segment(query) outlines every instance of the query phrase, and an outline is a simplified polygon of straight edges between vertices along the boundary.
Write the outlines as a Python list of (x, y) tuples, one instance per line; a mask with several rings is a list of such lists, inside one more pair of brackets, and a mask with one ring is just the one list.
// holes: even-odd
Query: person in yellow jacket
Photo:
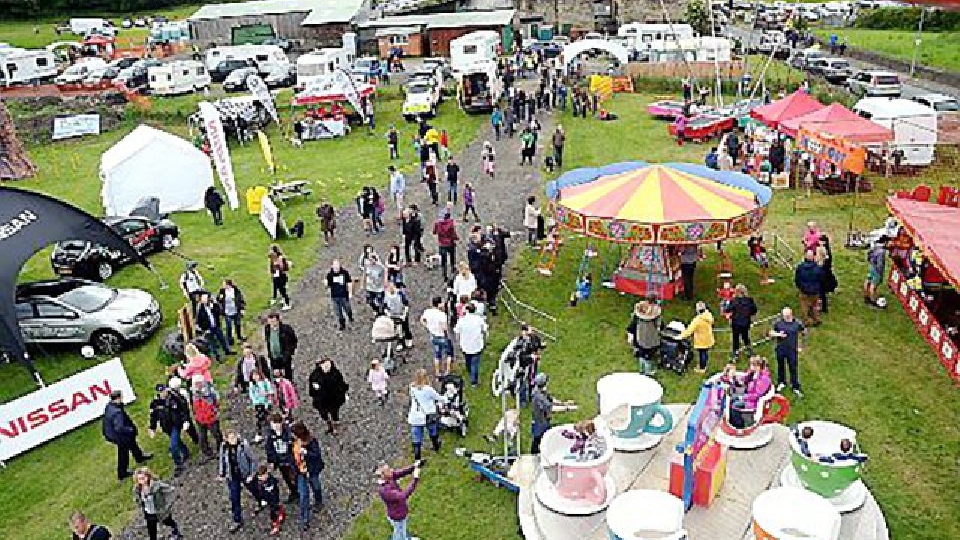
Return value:
[(440, 132), (436, 128), (430, 127), (426, 132), (424, 136), (424, 141), (426, 145), (430, 147), (432, 151), (436, 154), (439, 160), (441, 155), (440, 144)]
[(685, 339), (693, 337), (693, 348), (697, 351), (699, 359), (698, 368), (694, 370), (698, 373), (705, 373), (709, 357), (709, 352), (715, 343), (715, 339), (713, 329), (714, 318), (704, 302), (701, 301), (696, 303), (696, 310), (697, 314), (690, 322), (685, 329), (679, 336), (680, 339)]

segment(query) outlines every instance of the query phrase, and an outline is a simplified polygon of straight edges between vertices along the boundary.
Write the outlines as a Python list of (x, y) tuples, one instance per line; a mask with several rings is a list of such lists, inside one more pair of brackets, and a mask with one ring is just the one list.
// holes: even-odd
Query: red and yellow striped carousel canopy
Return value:
[(586, 217), (656, 225), (680, 222), (730, 220), (751, 212), (761, 207), (754, 192), (662, 165), (651, 165), (645, 167), (599, 178), (595, 181), (560, 189), (559, 205)]

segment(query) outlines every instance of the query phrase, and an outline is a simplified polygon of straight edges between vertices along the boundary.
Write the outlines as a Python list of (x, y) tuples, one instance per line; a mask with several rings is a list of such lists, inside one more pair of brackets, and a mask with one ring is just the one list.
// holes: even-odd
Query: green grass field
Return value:
[[(128, 520), (132, 506), (127, 486), (115, 482), (115, 449), (101, 440), (99, 422), (65, 435), (10, 462), (3, 472), (4, 489), (0, 490), (0, 538), (39, 540), (66, 537), (66, 519), (73, 508), (82, 508), (118, 531)], [(293, 276), (299, 276), (317, 260), (317, 229), (314, 209), (322, 197), (339, 206), (347, 203), (362, 185), (385, 185), (388, 159), (384, 134), (392, 121), (400, 128), (403, 142), (415, 135), (415, 126), (402, 122), (397, 88), (391, 86), (377, 103), (380, 127), (374, 136), (361, 127), (343, 139), (306, 142), (301, 149), (288, 144), (275, 127), (268, 129), (281, 181), (307, 180), (315, 193), (308, 199), (280, 207), (289, 225), (300, 217), (308, 226), (304, 240), (283, 240), (279, 242), (294, 263)], [(255, 215), (248, 215), (243, 206), (236, 212), (226, 212), (225, 226), (217, 229), (203, 212), (174, 214), (173, 218), (182, 229), (182, 253), (201, 262), (200, 268), (208, 284), (215, 284), (231, 276), (248, 296), (250, 326), (255, 314), (268, 308), (270, 289), (264, 258), (271, 241)], [(98, 169), (100, 155), (136, 125), (133, 121), (123, 129), (94, 138), (27, 148), (40, 173), (36, 178), (15, 183), (17, 187), (37, 190), (65, 199), (97, 215), (102, 213)], [(125, 268), (109, 281), (112, 286), (144, 288), (154, 294), (162, 304), (166, 321), (159, 333), (143, 345), (124, 353), (122, 357), (139, 399), (130, 409), (138, 425), (146, 426), (147, 408), (154, 384), (164, 379), (164, 365), (158, 356), (160, 337), (173, 328), (176, 310), (184, 301), (175, 284), (185, 262), (169, 253), (152, 257), (152, 262), (170, 287), (162, 291), (156, 278), (142, 267)], [(230, 148), (240, 195), (249, 187), (271, 182), (258, 144)], [(153, 126), (187, 136), (185, 115), (193, 111), (200, 96), (157, 100), (150, 113)], [(458, 148), (473, 139), (484, 118), (464, 116), (452, 101), (446, 102), (434, 124), (448, 130), (452, 146)], [(99, 362), (85, 360), (75, 350), (36, 356), (36, 365), (48, 384)], [(35, 389), (26, 370), (17, 364), (0, 366), (0, 400), (6, 401)], [(26, 267), (20, 280), (50, 278), (49, 250), (39, 253)], [(141, 438), (139, 442), (159, 456), (165, 455), (163, 442)], [(404, 164), (411, 165), (416, 161), (410, 145), (400, 147)], [(164, 474), (169, 472), (169, 461), (162, 458), (151, 463)], [(289, 118), (288, 108), (280, 106), (284, 119)], [(25, 510), (33, 517), (22, 520)]]
[[(821, 223), (835, 238), (835, 268), (841, 284), (824, 325), (813, 332), (800, 363), (806, 398), (794, 402), (790, 420), (826, 419), (848, 424), (859, 431), (858, 439), (871, 459), (864, 478), (884, 510), (894, 539), (935, 540), (960, 537), (960, 527), (952, 517), (960, 510), (960, 500), (954, 486), (959, 473), (960, 435), (955, 418), (960, 409), (952, 382), (896, 302), (885, 312), (865, 309), (859, 291), (866, 269), (863, 252), (846, 250), (840, 246), (850, 218), (860, 228), (873, 229), (886, 215), (880, 200), (888, 184), (880, 183), (876, 192), (861, 198), (855, 208), (853, 197), (817, 195), (795, 202), (796, 192), (776, 192), (766, 231), (779, 234), (797, 244), (802, 225), (811, 218)], [(552, 393), (561, 399), (574, 399), (583, 406), (580, 412), (557, 415), (555, 423), (574, 421), (595, 412), (595, 381), (605, 373), (637, 369), (623, 335), (634, 299), (595, 288), (596, 296), (572, 309), (567, 303), (585, 244), (581, 239), (566, 243), (552, 277), (542, 277), (533, 268), (537, 258), (529, 252), (519, 258), (507, 282), (520, 299), (560, 319), (556, 327), (534, 316), (529, 320), (560, 337), (546, 349), (542, 366), (551, 376)], [(473, 450), (497, 451), (479, 437), (492, 429), (500, 415), (499, 402), (483, 387), (469, 391), (472, 433), (464, 441), (448, 438), (443, 455), (426, 454), (430, 461), (412, 503), (411, 533), (424, 538), (514, 539), (515, 533), (516, 497), (489, 484), (476, 482), (465, 459), (453, 457), (446, 449), (461, 445)], [(677, 147), (666, 135), (666, 124), (648, 119), (644, 109), (651, 96), (618, 96), (611, 109), (622, 118), (613, 124), (563, 117), (568, 136), (565, 160), (571, 168), (629, 160), (701, 162), (706, 145)], [(756, 267), (747, 260), (745, 245), (734, 243), (730, 248), (735, 260), (735, 279), (748, 285), (759, 304), (761, 318), (796, 303), (791, 271), (778, 269), (776, 285), (760, 287)], [(376, 501), (359, 519), (347, 537), (351, 540), (383, 539), (389, 534), (382, 504)], [(657, 376), (666, 389), (665, 402), (693, 402), (700, 382), (692, 371), (682, 377), (661, 371)], [(488, 381), (500, 352), (517, 328), (506, 316), (495, 319), (493, 337), (482, 363), (483, 381)], [(699, 272), (698, 291), (714, 305), (716, 259), (712, 253)], [(602, 246), (592, 269), (596, 278), (616, 261), (617, 250)], [(665, 318), (690, 319), (693, 310), (690, 302), (668, 302)], [(710, 366), (721, 369), (730, 347), (728, 334), (720, 334)], [(951, 177), (948, 169), (930, 171), (933, 184)], [(529, 419), (523, 422), (524, 445), (529, 443)], [(768, 328), (756, 328), (755, 337)], [(773, 356), (770, 347), (760, 352)]]
[[(910, 62), (914, 55), (916, 32), (907, 31), (853, 29), (819, 29), (814, 32), (823, 39), (828, 39), (831, 34), (835, 33), (847, 42), (850, 47), (873, 51), (905, 61)], [(923, 32), (919, 55), (917, 59), (919, 64), (955, 72), (960, 71), (960, 32), (945, 32), (941, 33)]]

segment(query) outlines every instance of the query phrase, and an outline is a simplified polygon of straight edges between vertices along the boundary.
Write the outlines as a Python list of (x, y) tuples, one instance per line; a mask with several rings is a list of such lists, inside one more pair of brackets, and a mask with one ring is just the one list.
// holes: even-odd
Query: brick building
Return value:
[(408, 56), (450, 56), (450, 41), (471, 32), (482, 30), (491, 30), (499, 32), (502, 37), (502, 45), (506, 50), (511, 47), (514, 39), (513, 30), (516, 12), (511, 9), (505, 10), (408, 15), (382, 18), (357, 24), (361, 40), (375, 39), (380, 57), (387, 57), (392, 48), (399, 48)]

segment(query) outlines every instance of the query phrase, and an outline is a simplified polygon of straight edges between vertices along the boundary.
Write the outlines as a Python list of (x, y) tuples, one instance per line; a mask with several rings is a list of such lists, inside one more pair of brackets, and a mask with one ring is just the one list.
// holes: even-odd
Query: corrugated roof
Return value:
[(193, 21), (248, 16), (256, 16), (302, 12), (308, 13), (307, 19), (314, 18), (317, 22), (311, 24), (324, 24), (330, 22), (350, 22), (356, 15), (362, 5), (363, 0), (258, 0), (254, 1), (221, 4), (211, 4), (203, 6), (188, 19)]
[(448, 28), (482, 26), (505, 26), (511, 23), (515, 14), (515, 9), (507, 10), (483, 11), (474, 11), (451, 13), (425, 14), (385, 17), (360, 24), (359, 27), (368, 28), (400, 27), (411, 26), (424, 26), (428, 28)]
[(331, 23), (338, 23), (353, 22), (363, 4), (363, 0), (326, 0), (323, 7), (313, 10), (301, 24), (301, 26), (310, 26), (321, 25)]
[(377, 29), (374, 37), (381, 37), (399, 35), (410, 35), (418, 32), (419, 28), (412, 26), (410, 27), (390, 27)]

